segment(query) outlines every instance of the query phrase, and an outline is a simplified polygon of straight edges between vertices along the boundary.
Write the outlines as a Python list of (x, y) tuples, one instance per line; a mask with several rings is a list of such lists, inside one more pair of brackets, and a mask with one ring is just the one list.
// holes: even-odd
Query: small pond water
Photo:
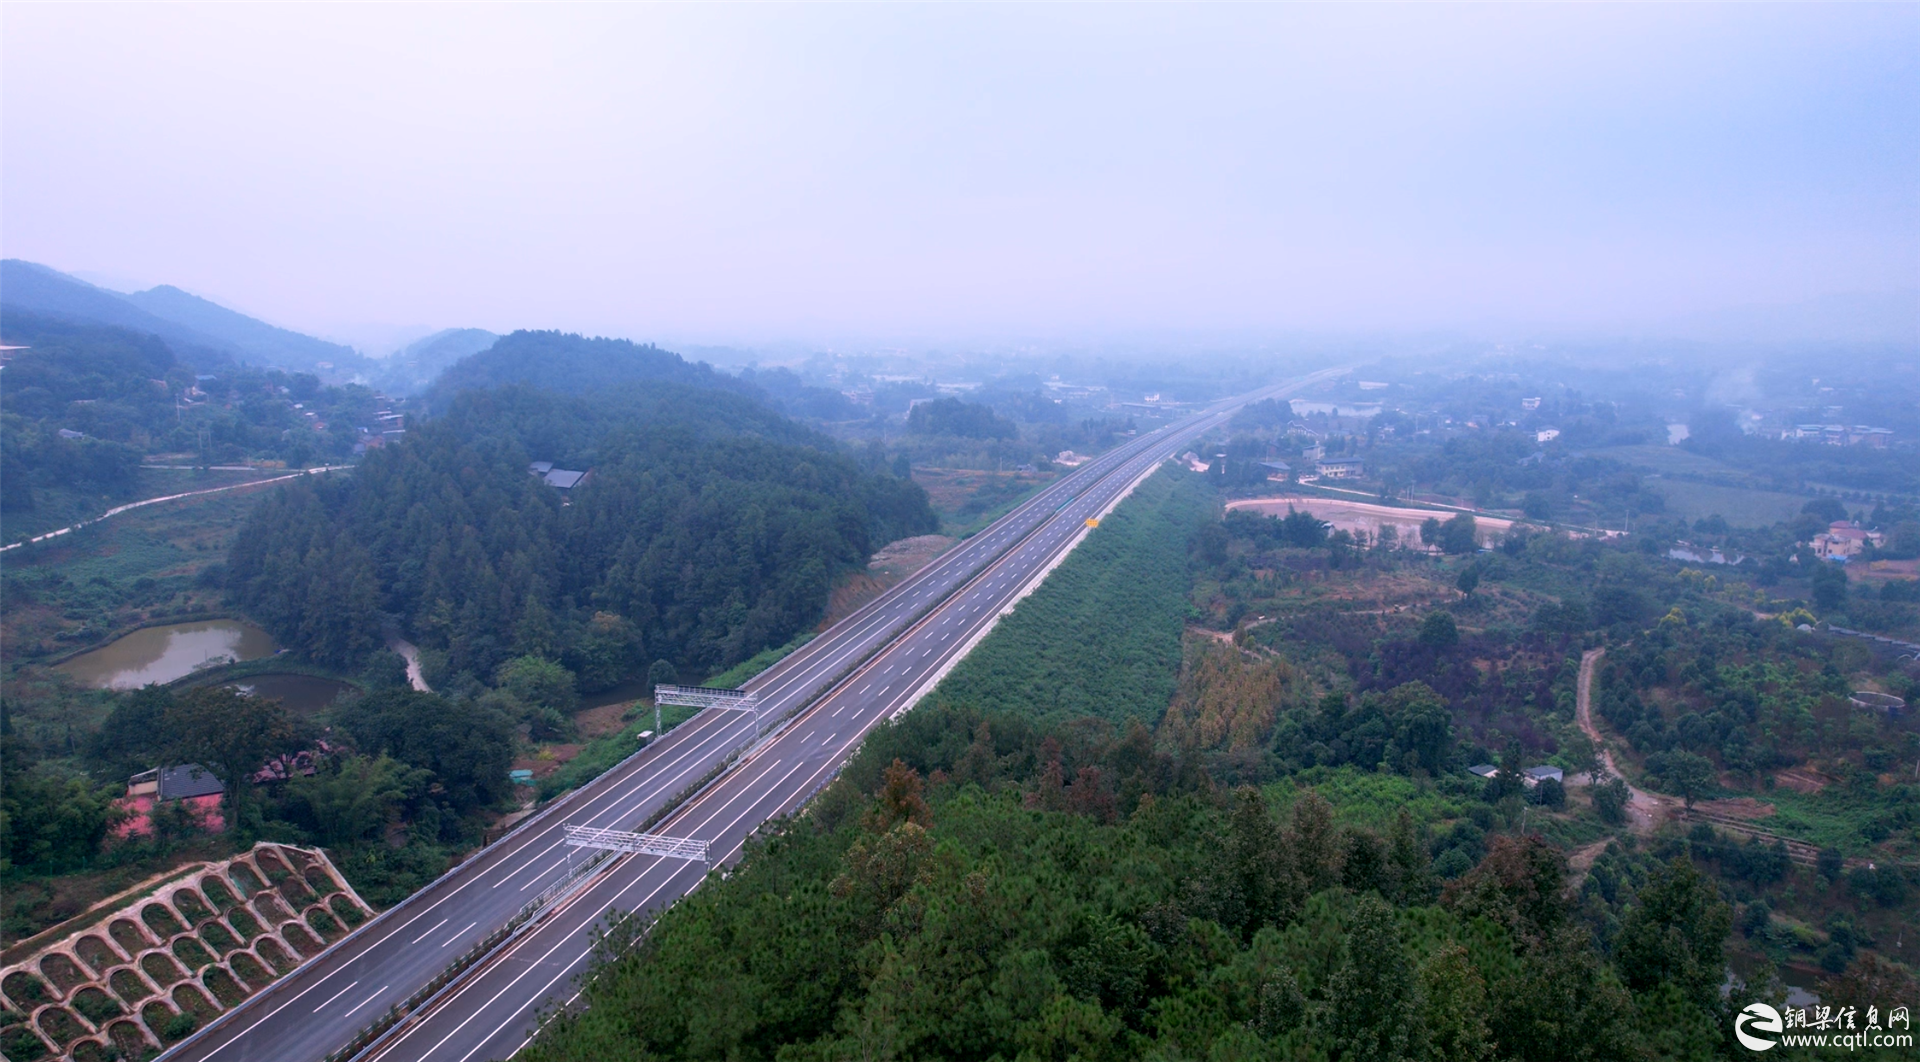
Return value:
[(1381, 407), (1376, 404), (1363, 405), (1347, 403), (1332, 403), (1311, 401), (1299, 399), (1290, 399), (1290, 406), (1295, 414), (1323, 413), (1338, 417), (1354, 417), (1365, 418), (1374, 416), (1380, 413)]
[(134, 689), (153, 683), (172, 682), (210, 664), (258, 659), (275, 652), (274, 640), (263, 629), (243, 621), (227, 619), (163, 625), (139, 629), (101, 648), (74, 657), (58, 667), (82, 683), (95, 688)]
[(277, 700), (289, 711), (297, 715), (310, 715), (328, 708), (337, 696), (352, 689), (350, 684), (334, 679), (291, 673), (265, 673), (250, 676), (227, 685), (247, 695)]

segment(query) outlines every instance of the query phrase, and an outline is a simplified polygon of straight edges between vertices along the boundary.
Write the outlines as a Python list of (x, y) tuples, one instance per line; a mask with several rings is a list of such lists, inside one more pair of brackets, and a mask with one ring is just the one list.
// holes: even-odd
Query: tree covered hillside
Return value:
[[(819, 618), (833, 575), (889, 540), (930, 531), (935, 521), (921, 488), (838, 453), (831, 442), (739, 395), (658, 382), (579, 398), (518, 387), (461, 393), (444, 416), (411, 431), (405, 445), (371, 453), (351, 480), (299, 483), (263, 503), (230, 555), (231, 584), (240, 602), (282, 640), (324, 661), (345, 666), (378, 645), (386, 613), (426, 646), (434, 671), (486, 679), (508, 658), (532, 654), (565, 663), (586, 690), (608, 687), (664, 658), (694, 673), (724, 667), (786, 640)], [(566, 493), (527, 471), (536, 459), (593, 474)]]
[(585, 337), (553, 331), (518, 331), (503, 337), (485, 349), (462, 359), (445, 370), (427, 394), (430, 405), (437, 410), (448, 409), (459, 392), (521, 383), (565, 394), (589, 394), (642, 381), (660, 380), (763, 398), (760, 388), (699, 362), (688, 362), (672, 352), (626, 340)]

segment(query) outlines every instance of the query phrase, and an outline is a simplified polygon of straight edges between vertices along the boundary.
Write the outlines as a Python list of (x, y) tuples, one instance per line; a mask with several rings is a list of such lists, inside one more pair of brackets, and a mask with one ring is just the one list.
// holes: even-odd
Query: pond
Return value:
[(163, 625), (139, 629), (101, 648), (74, 657), (57, 667), (83, 684), (96, 688), (135, 689), (148, 684), (172, 682), (210, 664), (259, 659), (276, 651), (273, 640), (264, 630), (244, 621), (227, 619)]
[(1300, 415), (1315, 413), (1322, 413), (1337, 417), (1370, 418), (1380, 413), (1381, 407), (1377, 404), (1360, 405), (1348, 403), (1332, 403), (1311, 401), (1299, 399), (1289, 399), (1293, 414)]
[(297, 715), (311, 715), (329, 707), (338, 695), (354, 688), (351, 684), (334, 679), (291, 673), (266, 673), (249, 676), (227, 686), (247, 695), (277, 700), (289, 711)]

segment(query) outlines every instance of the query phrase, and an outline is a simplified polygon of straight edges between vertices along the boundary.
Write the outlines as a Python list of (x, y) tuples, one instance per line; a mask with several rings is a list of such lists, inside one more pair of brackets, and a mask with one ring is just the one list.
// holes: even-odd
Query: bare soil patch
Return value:
[(536, 779), (543, 778), (553, 773), (581, 752), (585, 745), (577, 743), (566, 743), (542, 746), (542, 755), (515, 759), (510, 766), (513, 770), (531, 770)]
[(1777, 772), (1774, 776), (1776, 783), (1799, 793), (1806, 794), (1818, 793), (1832, 781), (1807, 768), (1793, 768)]
[(924, 535), (898, 540), (888, 544), (874, 554), (865, 570), (849, 573), (840, 580), (831, 591), (828, 611), (819, 628), (823, 631), (875, 598), (892, 586), (923, 568), (953, 545), (956, 539), (939, 535)]
[(624, 724), (624, 714), (633, 702), (619, 702), (583, 710), (574, 714), (573, 719), (584, 741), (618, 732)]
[(1696, 802), (1695, 809), (1742, 820), (1757, 820), (1772, 816), (1777, 811), (1774, 806), (1749, 797), (1734, 798)]
[[(1227, 507), (1284, 516), (1289, 508), (1307, 512), (1339, 529), (1375, 538), (1383, 526), (1393, 526), (1403, 547), (1420, 550), (1419, 526), (1427, 519), (1434, 518), (1443, 522), (1458, 514), (1451, 511), (1405, 508), (1315, 496), (1283, 496), (1229, 502)], [(1478, 530), (1482, 536), (1504, 536), (1512, 525), (1512, 520), (1486, 516), (1474, 516)]]

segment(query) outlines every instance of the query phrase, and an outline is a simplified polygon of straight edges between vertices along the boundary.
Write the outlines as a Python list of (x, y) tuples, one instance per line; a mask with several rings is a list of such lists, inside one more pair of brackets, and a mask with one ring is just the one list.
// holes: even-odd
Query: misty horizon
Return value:
[(381, 354), (443, 327), (553, 328), (682, 346), (812, 344), (1247, 344), (1358, 335), (1914, 342), (1920, 335), (1919, 13), (1913, 8), (798, 8), (794, 9), (9, 7), (5, 13), (0, 214), (6, 256), (34, 261), (122, 292), (168, 284), (269, 322)]

